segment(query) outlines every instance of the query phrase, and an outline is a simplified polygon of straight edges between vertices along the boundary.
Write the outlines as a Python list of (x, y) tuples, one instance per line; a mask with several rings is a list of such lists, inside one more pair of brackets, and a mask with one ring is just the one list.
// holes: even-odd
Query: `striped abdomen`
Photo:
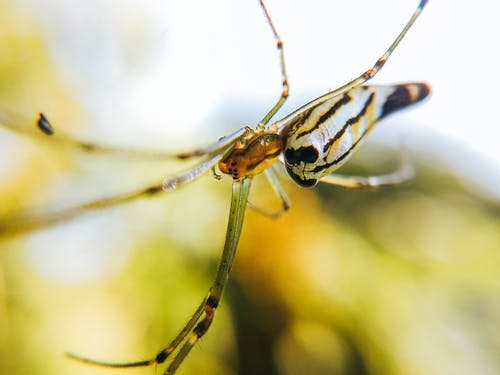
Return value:
[(430, 87), (425, 83), (406, 83), (397, 85), (379, 86), (368, 85), (355, 88), (345, 93), (308, 106), (286, 118), (282, 124), (283, 129), (282, 134), (285, 139), (284, 156), (286, 168), (291, 177), (299, 184), (303, 186), (312, 186), (316, 184), (317, 180), (332, 172), (347, 160), (362, 139), (372, 128), (377, 121), (394, 112), (420, 101), (429, 95)]

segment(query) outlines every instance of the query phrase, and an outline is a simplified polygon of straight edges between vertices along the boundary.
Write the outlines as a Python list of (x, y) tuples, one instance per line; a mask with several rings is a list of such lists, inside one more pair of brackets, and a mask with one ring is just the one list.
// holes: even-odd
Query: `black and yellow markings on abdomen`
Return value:
[(370, 130), (376, 121), (369, 121), (367, 128), (361, 134), (357, 134), (355, 140), (345, 152), (338, 156), (333, 161), (328, 161), (328, 157), (330, 152), (338, 148), (339, 144), (346, 133), (347, 129), (359, 127), (362, 121), (368, 117), (368, 120), (373, 111), (375, 92), (372, 92), (368, 97), (361, 109), (357, 114), (349, 118), (338, 132), (324, 145), (323, 150), (324, 155), (323, 160), (325, 163), (316, 166), (311, 172), (318, 173), (326, 169), (328, 169), (342, 162), (354, 150), (361, 140)]
[[(370, 106), (372, 106), (375, 95), (373, 91), (369, 96), (361, 109), (358, 114), (353, 116), (348, 119), (340, 130), (325, 144), (323, 148), (323, 152), (328, 152), (335, 144), (337, 142), (343, 137), (345, 133), (348, 128), (352, 128), (360, 125), (361, 122), (366, 116)], [(364, 136), (368, 130), (367, 128), (362, 134), (358, 136), (358, 139)]]
[[(317, 120), (313, 125), (302, 131), (299, 130), (295, 136), (295, 139), (298, 139), (311, 133), (318, 129), (322, 124), (328, 121), (333, 118), (336, 114), (343, 106), (348, 104), (352, 99), (349, 93), (346, 93), (340, 96), (338, 100), (331, 105), (323, 114), (319, 115)], [(308, 117), (304, 119), (304, 122), (308, 120), (311, 115), (312, 111), (317, 107), (313, 107)]]
[[(368, 98), (359, 113), (347, 120), (345, 124), (323, 148), (323, 152), (327, 154), (323, 160), (326, 162), (328, 153), (337, 147), (336, 143), (340, 141), (348, 128), (359, 126), (362, 120), (367, 117), (368, 125), (361, 135), (359, 133), (356, 139), (346, 151), (335, 159), (323, 165), (319, 165), (311, 171), (316, 173), (340, 163), (354, 150), (359, 143), (378, 121), (392, 113), (422, 100), (429, 95), (430, 91), (429, 86), (424, 83), (409, 83), (407, 84), (401, 84), (393, 86), (393, 92), (387, 96), (383, 103), (378, 115), (373, 115), (377, 110), (375, 107), (375, 95), (385, 95), (377, 90), (373, 91)], [(369, 89), (368, 85), (361, 88)]]
[(387, 98), (382, 108), (381, 113), (378, 119), (381, 119), (392, 113), (405, 107), (418, 102), (427, 97), (430, 93), (430, 86), (425, 83), (418, 82), (416, 83), (399, 84), (394, 86), (394, 91)]
[[(288, 170), (293, 179), (303, 186), (311, 186), (315, 184), (317, 179), (334, 170), (348, 157), (379, 120), (398, 110), (420, 101), (429, 95), (430, 89), (426, 83), (405, 83), (391, 86), (361, 86), (326, 102), (319, 103), (305, 111), (300, 118), (300, 123), (293, 123), (289, 125), (289, 136), (284, 154)], [(327, 133), (331, 135), (322, 145), (318, 144), (318, 140)], [(338, 121), (347, 114), (351, 114), (343, 123)], [(321, 114), (317, 113), (319, 108), (323, 109)], [(326, 104), (328, 105), (326, 109), (320, 107)], [(303, 125), (304, 129), (300, 129), (299, 125)]]

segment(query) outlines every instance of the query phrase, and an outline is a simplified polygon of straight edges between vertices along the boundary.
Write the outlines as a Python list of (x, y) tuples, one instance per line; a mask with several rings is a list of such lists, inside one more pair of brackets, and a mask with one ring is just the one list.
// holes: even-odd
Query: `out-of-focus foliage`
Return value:
[[(372, 374), (412, 375), (429, 374), (495, 374), (500, 372), (500, 204), (483, 199), (478, 192), (462, 189), (460, 179), (447, 173), (441, 165), (420, 162), (415, 181), (400, 187), (355, 191), (321, 185), (314, 189), (302, 189), (285, 182), (294, 207), (276, 221), (249, 210), (235, 264), (215, 324), (180, 369), (180, 374)], [(178, 332), (206, 292), (216, 268), (224, 234), (230, 190), (228, 180), (219, 183), (208, 177), (163, 198), (136, 203), (107, 213), (91, 214), (72, 224), (37, 234), (0, 239), (0, 374), (111, 374), (116, 373), (151, 374), (154, 369), (119, 370), (102, 369), (76, 363), (63, 358), (66, 350), (113, 362), (150, 358)], [(88, 176), (69, 150), (54, 150), (0, 131), (2, 167), (0, 191), (0, 212), (4, 217), (31, 205), (41, 206), (50, 196), (52, 204), (68, 203), (75, 188), (90, 197), (120, 179), (127, 169), (98, 173), (89, 184), (79, 185)], [(51, 71), (35, 22), (0, 3), (2, 54), (0, 61), (0, 99), (25, 113), (36, 113), (39, 100), (45, 106), (51, 102), (60, 124), (79, 111)], [(268, 208), (277, 205), (264, 181), (256, 181), (251, 202)], [(134, 178), (153, 181), (165, 175), (157, 168), (142, 164), (133, 166)], [(83, 161), (86, 170), (100, 169), (104, 163), (100, 158)], [(62, 179), (68, 174), (80, 176), (68, 189)], [(376, 151), (367, 157), (378, 162)], [(96, 250), (98, 261), (87, 255)]]

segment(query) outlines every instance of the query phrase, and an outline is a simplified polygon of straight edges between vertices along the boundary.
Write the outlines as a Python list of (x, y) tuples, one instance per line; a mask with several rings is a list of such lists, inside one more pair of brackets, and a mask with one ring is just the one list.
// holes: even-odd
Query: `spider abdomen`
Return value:
[(287, 124), (283, 124), (284, 128), (283, 135), (286, 140), (284, 150), (284, 158), (287, 171), (294, 181), (303, 186), (314, 186), (319, 179), (331, 173), (343, 164), (351, 155), (360, 142), (369, 132), (377, 121), (392, 113), (422, 100), (430, 94), (429, 84), (417, 82), (383, 86), (374, 86), (370, 85), (360, 86), (345, 93), (317, 103), (304, 109), (302, 114), (300, 114)]

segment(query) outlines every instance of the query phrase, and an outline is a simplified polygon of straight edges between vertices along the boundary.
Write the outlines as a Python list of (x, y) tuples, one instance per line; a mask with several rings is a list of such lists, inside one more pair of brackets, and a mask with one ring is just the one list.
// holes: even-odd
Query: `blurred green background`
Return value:
[[(180, 369), (179, 374), (405, 374), (496, 374), (500, 372), (500, 202), (473, 181), (491, 178), (488, 164), (456, 143), (436, 141), (443, 153), (477, 157), (476, 175), (455, 174), (439, 153), (430, 153), (422, 137), (411, 146), (417, 169), (416, 180), (402, 186), (373, 190), (350, 190), (322, 185), (312, 189), (299, 189), (283, 174), (284, 185), (292, 200), (292, 209), (276, 221), (249, 210), (231, 277), (213, 326)], [(110, 370), (79, 364), (64, 358), (65, 350), (106, 361), (129, 361), (152, 357), (176, 334), (205, 295), (216, 269), (225, 233), (231, 182), (226, 178), (219, 182), (209, 175), (174, 193), (91, 214), (58, 227), (23, 236), (5, 236), (0, 239), (0, 374), (151, 374), (160, 371), (153, 368)], [(53, 56), (61, 52), (46, 44), (47, 25), (20, 3), (0, 1), (0, 99), (2, 106), (29, 116), (42, 110), (50, 115), (55, 127), (87, 139), (144, 147), (151, 141), (157, 149), (162, 139), (155, 139), (151, 127), (132, 128), (130, 122), (140, 121), (116, 108), (112, 99), (102, 104), (111, 113), (104, 117), (88, 113), (93, 101), (75, 94), (75, 87), (92, 77), (75, 77)], [(8, 225), (10, 216), (25, 212), (49, 210), (156, 182), (186, 167), (181, 163), (116, 160), (79, 153), (0, 130), (0, 222)], [(148, 68), (148, 57), (155, 56), (147, 42), (156, 31), (138, 22), (122, 39), (109, 39), (122, 54), (107, 69), (117, 71), (116, 86), (98, 85), (92, 90), (131, 91)], [(178, 135), (181, 125), (168, 119), (169, 108), (177, 104), (165, 102), (165, 134), (172, 132), (172, 139), (164, 139), (170, 149), (214, 139), (234, 129), (235, 113), (243, 106), (257, 120), (273, 99), (235, 104), (204, 119), (205, 130)], [(370, 143), (342, 172), (365, 174), (389, 171), (397, 164), (398, 150)], [(262, 207), (279, 206), (264, 179), (256, 179), (251, 201)], [(77, 55), (83, 65), (95, 63), (99, 56)], [(46, 2), (52, 12), (63, 3)], [(410, 123), (412, 110), (398, 122)], [(113, 115), (117, 124), (105, 126)], [(236, 126), (250, 120), (238, 117)]]

